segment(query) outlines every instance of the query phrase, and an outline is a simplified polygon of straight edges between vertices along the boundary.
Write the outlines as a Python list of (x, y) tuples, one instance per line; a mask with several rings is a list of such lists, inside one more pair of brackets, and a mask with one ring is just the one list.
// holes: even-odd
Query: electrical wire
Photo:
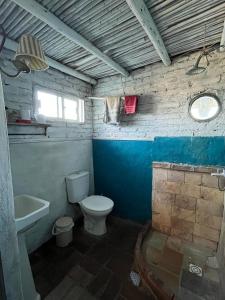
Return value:
[(18, 77), (18, 75), (22, 72), (20, 71), (19, 71), (15, 74), (10, 74), (6, 72), (0, 67), (0, 71), (7, 76), (13, 78)]

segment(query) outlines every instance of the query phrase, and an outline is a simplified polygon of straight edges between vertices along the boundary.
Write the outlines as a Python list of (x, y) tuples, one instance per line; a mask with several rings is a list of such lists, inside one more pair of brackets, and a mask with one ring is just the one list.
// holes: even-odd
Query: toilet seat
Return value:
[(80, 203), (83, 208), (94, 212), (102, 212), (110, 210), (113, 208), (114, 204), (112, 200), (106, 197), (102, 196), (98, 196), (94, 195), (96, 196), (90, 196), (82, 200)]

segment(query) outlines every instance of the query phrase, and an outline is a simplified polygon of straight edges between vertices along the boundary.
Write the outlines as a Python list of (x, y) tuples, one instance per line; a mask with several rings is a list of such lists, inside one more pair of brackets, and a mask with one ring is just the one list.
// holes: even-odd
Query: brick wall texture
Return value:
[(202, 167), (185, 166), (167, 163), (160, 163), (158, 164), (153, 164), (153, 177), (152, 208), (153, 212), (152, 223), (154, 228), (173, 237), (177, 237), (177, 240), (190, 242), (200, 246), (208, 247), (214, 250), (217, 250), (221, 229), (224, 205), (224, 192), (218, 190), (218, 178), (211, 176), (212, 168)]
[[(47, 139), (53, 138), (58, 139), (92, 139), (92, 101), (85, 97), (92, 95), (92, 86), (80, 80), (53, 69), (49, 68), (46, 72), (33, 72), (30, 74), (23, 74), (17, 78), (10, 78), (6, 76), (2, 76), (5, 105), (11, 109), (30, 109), (33, 115), (35, 105), (33, 95), (34, 87), (43, 87), (49, 89), (49, 91), (57, 91), (69, 96), (74, 97), (72, 96), (85, 100), (85, 120), (84, 124), (80, 124), (68, 122), (51, 122), (52, 126), (47, 129)], [(4, 64), (2, 67), (12, 74), (15, 73), (15, 69), (13, 69), (12, 64), (6, 59), (12, 59), (13, 53), (7, 50), (3, 52), (4, 58)], [(26, 141), (29, 141), (38, 138), (35, 136), (26, 136)], [(25, 136), (11, 136), (10, 139), (19, 138), (25, 139)], [(46, 137), (41, 137), (42, 139), (46, 139)]]
[(191, 98), (200, 92), (209, 91), (217, 94), (223, 104), (225, 95), (225, 87), (224, 83), (225, 75), (225, 53), (214, 53), (210, 60), (210, 65), (205, 73), (194, 76), (188, 76), (184, 73), (190, 69), (198, 57), (199, 53), (195, 53), (189, 56), (181, 56), (173, 60), (172, 66), (166, 67), (160, 62), (132, 72), (128, 78), (123, 78), (120, 76), (113, 76), (99, 80), (94, 92), (96, 97), (104, 97), (110, 95), (139, 95), (139, 102), (137, 114), (128, 116), (123, 115), (121, 119), (121, 123), (119, 127), (103, 124), (104, 106), (104, 100), (93, 100), (93, 120), (94, 130), (93, 134), (94, 138), (107, 139), (152, 139), (156, 136), (217, 136), (224, 135), (225, 131), (225, 113), (224, 109), (216, 119), (210, 122), (200, 123), (193, 120), (189, 117), (188, 110), (188, 105)]

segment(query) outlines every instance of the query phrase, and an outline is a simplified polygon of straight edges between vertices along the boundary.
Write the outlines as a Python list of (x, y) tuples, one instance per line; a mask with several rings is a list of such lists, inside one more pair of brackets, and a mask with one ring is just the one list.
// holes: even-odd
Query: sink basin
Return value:
[(24, 194), (14, 197), (15, 217), (16, 228), (18, 237), (18, 242), (20, 257), (20, 267), (22, 283), (23, 296), (23, 300), (41, 300), (40, 296), (37, 292), (35, 286), (33, 278), (27, 251), (25, 237), (25, 231), (29, 228), (41, 218), (49, 213), (49, 202), (39, 198)]
[(23, 194), (25, 195), (21, 195), (14, 197), (15, 216), (16, 228), (17, 232), (26, 230), (29, 227), (41, 218), (49, 213), (49, 202), (39, 198)]

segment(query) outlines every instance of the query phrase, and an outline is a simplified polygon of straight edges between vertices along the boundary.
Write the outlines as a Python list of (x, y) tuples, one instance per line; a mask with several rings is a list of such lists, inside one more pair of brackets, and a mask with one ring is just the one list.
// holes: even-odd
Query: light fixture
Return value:
[[(186, 75), (196, 75), (201, 73), (205, 71), (209, 65), (210, 64), (208, 58), (208, 56), (211, 56), (210, 53), (221, 48), (221, 45), (217, 44), (213, 44), (215, 45), (212, 45), (207, 48), (204, 47), (196, 62), (192, 68), (186, 72)], [(199, 66), (200, 62), (203, 57), (205, 57), (206, 61), (206, 65), (205, 67), (201, 66)]]
[[(22, 35), (19, 41), (19, 42), (15, 57), (12, 61), (13, 64), (17, 70), (18, 71), (14, 74), (10, 74), (4, 70), (0, 67), (0, 71), (4, 74), (10, 77), (16, 77), (20, 75), (22, 73), (30, 73), (31, 70), (38, 71), (42, 71), (47, 69), (48, 67), (44, 54), (41, 48), (40, 42), (37, 39), (30, 35)], [(0, 53), (4, 45), (6, 39), (6, 35), (4, 30), (2, 26), (0, 24), (0, 34), (2, 37), (0, 48)]]

